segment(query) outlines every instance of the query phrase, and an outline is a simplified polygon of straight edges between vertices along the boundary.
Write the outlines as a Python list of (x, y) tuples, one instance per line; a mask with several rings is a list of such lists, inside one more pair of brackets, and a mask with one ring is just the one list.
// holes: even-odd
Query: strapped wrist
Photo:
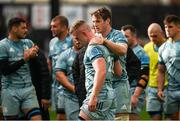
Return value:
[(147, 85), (148, 81), (146, 78), (143, 77), (142, 76), (138, 82), (137, 86), (142, 88), (145, 89)]

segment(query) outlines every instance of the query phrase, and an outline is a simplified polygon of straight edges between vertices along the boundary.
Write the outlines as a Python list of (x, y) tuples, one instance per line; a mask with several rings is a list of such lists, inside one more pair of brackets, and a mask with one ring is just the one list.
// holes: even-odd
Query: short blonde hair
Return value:
[(75, 22), (72, 26), (70, 32), (71, 34), (76, 31), (79, 27), (86, 23), (84, 20), (79, 20)]

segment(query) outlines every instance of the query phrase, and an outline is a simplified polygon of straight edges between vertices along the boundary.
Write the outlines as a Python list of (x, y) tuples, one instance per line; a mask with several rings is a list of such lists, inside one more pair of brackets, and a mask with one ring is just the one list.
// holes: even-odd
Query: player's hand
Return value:
[(138, 97), (136, 95), (132, 95), (131, 98), (131, 104), (134, 109), (137, 105), (138, 101)]
[(47, 110), (49, 108), (50, 104), (50, 100), (46, 99), (41, 99), (41, 105), (43, 108), (43, 109)]
[(36, 45), (35, 45), (29, 49), (30, 57), (31, 58), (35, 57), (35, 55), (36, 57), (39, 50), (39, 47)]
[(104, 44), (104, 40), (106, 40), (101, 36), (94, 36), (96, 37), (92, 38), (89, 44), (91, 45), (92, 44), (102, 44), (100, 45)]
[(158, 98), (162, 101), (164, 101), (164, 98), (165, 96), (163, 91), (158, 91), (157, 96), (158, 94)]
[(24, 60), (27, 61), (31, 58), (33, 58), (33, 57), (37, 56), (37, 52), (39, 51), (39, 47), (35, 45), (33, 47), (24, 51)]
[(29, 60), (30, 56), (29, 50), (30, 49), (24, 51), (24, 61), (27, 62)]
[(95, 112), (96, 110), (97, 101), (97, 97), (95, 96), (91, 96), (89, 101), (88, 104), (88, 110), (92, 112)]

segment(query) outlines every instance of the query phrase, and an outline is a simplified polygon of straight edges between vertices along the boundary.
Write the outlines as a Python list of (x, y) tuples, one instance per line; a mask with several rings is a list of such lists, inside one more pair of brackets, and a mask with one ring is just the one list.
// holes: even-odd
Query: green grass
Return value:
[(55, 111), (51, 111), (51, 109), (49, 110), (50, 116), (51, 121), (52, 120), (56, 120), (56, 115)]
[(150, 118), (147, 112), (146, 113), (146, 108), (145, 105), (140, 115), (140, 120), (150, 120)]

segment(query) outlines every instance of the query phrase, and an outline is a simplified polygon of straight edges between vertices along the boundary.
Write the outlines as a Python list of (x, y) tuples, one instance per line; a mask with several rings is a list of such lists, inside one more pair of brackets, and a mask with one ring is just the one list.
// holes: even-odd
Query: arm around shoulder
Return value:
[(128, 47), (126, 43), (116, 43), (106, 39), (105, 38), (103, 44), (107, 47), (115, 54), (121, 56), (125, 55), (127, 53), (127, 49)]

